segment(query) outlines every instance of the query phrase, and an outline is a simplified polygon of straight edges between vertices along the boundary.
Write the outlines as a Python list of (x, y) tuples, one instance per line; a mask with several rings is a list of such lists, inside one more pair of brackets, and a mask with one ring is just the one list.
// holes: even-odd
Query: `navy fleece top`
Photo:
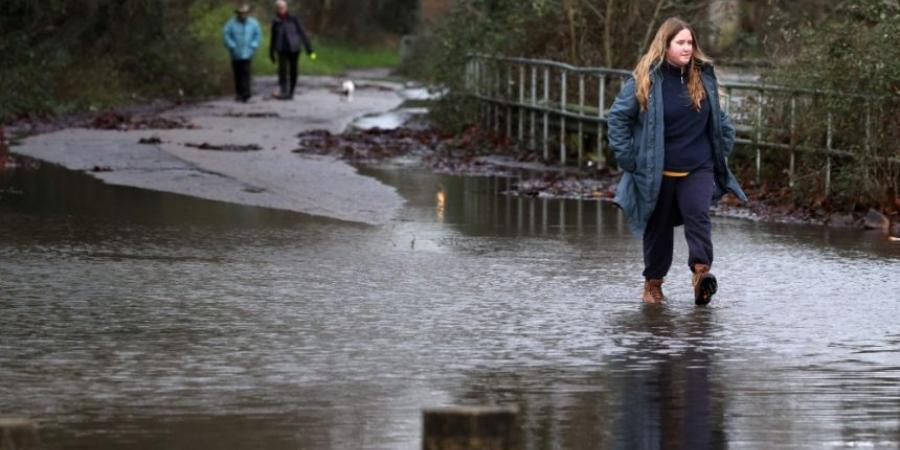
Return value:
[(665, 150), (665, 171), (689, 172), (699, 168), (708, 168), (713, 166), (710, 132), (710, 109), (706, 96), (701, 102), (699, 111), (694, 111), (687, 85), (688, 78), (687, 67), (683, 76), (680, 68), (670, 65), (667, 61), (661, 64), (664, 112)]

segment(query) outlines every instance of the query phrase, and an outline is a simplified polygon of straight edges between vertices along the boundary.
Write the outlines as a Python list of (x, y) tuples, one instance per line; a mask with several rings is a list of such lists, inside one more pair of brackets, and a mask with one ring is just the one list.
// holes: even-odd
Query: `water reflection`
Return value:
[(445, 204), (445, 195), (442, 189), (437, 192), (436, 197), (436, 219), (439, 223), (444, 221)]
[[(713, 347), (704, 344), (708, 341), (713, 311), (709, 309), (696, 309), (689, 312), (680, 326), (676, 323), (677, 317), (664, 305), (644, 305), (637, 316), (625, 316), (620, 323), (626, 335), (639, 336), (635, 344), (624, 356), (623, 362), (625, 366), (620, 369), (613, 365), (613, 369), (630, 375), (621, 380), (619, 405), (623, 409), (616, 426), (620, 437), (614, 448), (726, 448), (724, 408), (721, 396), (716, 395), (723, 389), (713, 385), (717, 380), (713, 375), (715, 354)], [(683, 342), (675, 347), (671, 342)], [(637, 367), (629, 367), (635, 361)]]
[[(515, 403), (521, 408), (526, 448), (638, 448), (645, 449), (668, 448), (727, 448), (728, 444), (723, 380), (716, 374), (717, 358), (715, 344), (708, 342), (716, 325), (715, 311), (697, 309), (681, 315), (665, 305), (641, 305), (634, 311), (618, 315), (604, 332), (615, 332), (621, 349), (605, 358), (597, 358), (593, 367), (506, 367), (470, 372), (466, 388), (455, 401), (459, 403)], [(602, 349), (597, 349), (597, 356), (604, 354)]]

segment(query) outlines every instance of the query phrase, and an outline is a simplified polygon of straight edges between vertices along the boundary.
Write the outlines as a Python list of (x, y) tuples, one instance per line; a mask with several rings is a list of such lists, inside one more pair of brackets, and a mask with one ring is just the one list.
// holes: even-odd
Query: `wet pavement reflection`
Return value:
[(419, 448), (423, 406), (495, 403), (518, 405), (526, 448), (897, 448), (900, 437), (900, 246), (875, 233), (715, 219), (716, 271), (722, 289), (710, 308), (693, 307), (684, 242), (676, 244), (676, 263), (667, 282), (668, 304), (650, 307), (640, 304), (640, 247), (614, 206), (586, 201), (499, 196), (511, 180), (446, 176), (417, 170), (364, 169), (397, 189), (408, 203), (393, 224), (375, 227), (102, 184), (85, 176), (47, 166), (0, 174), (0, 416), (39, 418), (48, 448), (266, 448), (270, 449)]

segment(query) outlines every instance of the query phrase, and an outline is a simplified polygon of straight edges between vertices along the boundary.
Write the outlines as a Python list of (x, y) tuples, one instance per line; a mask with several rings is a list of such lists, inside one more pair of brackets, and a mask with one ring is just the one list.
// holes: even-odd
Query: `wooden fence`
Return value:
[[(597, 67), (578, 67), (556, 61), (485, 55), (470, 55), (465, 69), (467, 93), (480, 101), (480, 120), (498, 132), (503, 131), (526, 149), (541, 152), (545, 161), (555, 160), (564, 166), (573, 162), (580, 167), (586, 164), (606, 165), (610, 156), (605, 137), (608, 110), (625, 79), (630, 76), (630, 71)], [(723, 107), (733, 120), (737, 131), (736, 144), (754, 151), (756, 179), (758, 183), (763, 169), (763, 151), (772, 150), (788, 153), (788, 185), (793, 186), (796, 178), (798, 153), (818, 154), (824, 159), (823, 175), (826, 194), (831, 189), (834, 158), (852, 158), (871, 153), (870, 142), (873, 131), (871, 116), (873, 110), (872, 98), (859, 95), (850, 95), (860, 106), (856, 125), (864, 128), (864, 143), (841, 141), (846, 147), (861, 148), (861, 152), (839, 147), (833, 113), (823, 106), (823, 99), (830, 95), (847, 95), (820, 91), (792, 89), (771, 85), (737, 82), (720, 82), (720, 88), (724, 91)], [(815, 123), (798, 123), (798, 108), (819, 108), (825, 115)], [(900, 154), (887, 158), (887, 163), (900, 165)]]

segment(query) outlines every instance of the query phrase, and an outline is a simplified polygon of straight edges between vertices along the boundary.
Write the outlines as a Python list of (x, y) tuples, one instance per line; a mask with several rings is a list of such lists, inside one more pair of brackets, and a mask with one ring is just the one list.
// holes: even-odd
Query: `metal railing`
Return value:
[[(600, 167), (607, 164), (604, 147), (608, 111), (622, 83), (632, 73), (626, 70), (597, 67), (579, 67), (555, 61), (490, 55), (474, 54), (469, 56), (465, 70), (467, 93), (480, 101), (481, 120), (498, 132), (505, 128), (505, 134), (529, 150), (540, 151), (545, 161), (551, 159), (551, 150), (557, 150), (559, 164), (569, 164), (570, 143), (573, 139), (578, 167), (593, 159)], [(852, 158), (858, 155), (849, 150), (837, 148), (834, 122), (831, 111), (825, 111), (823, 136), (824, 146), (811, 145), (798, 133), (797, 109), (800, 104), (807, 108), (829, 95), (845, 95), (863, 102), (865, 137), (862, 148), (868, 151), (872, 134), (870, 115), (870, 97), (813, 90), (794, 89), (772, 85), (737, 82), (720, 82), (720, 88), (724, 92), (723, 107), (732, 118), (737, 130), (736, 144), (754, 149), (756, 181), (760, 181), (764, 148), (789, 152), (788, 173), (790, 187), (795, 184), (798, 153), (820, 154), (825, 158), (824, 178), (825, 192), (831, 190), (832, 158)], [(764, 114), (764, 110), (777, 105), (790, 105), (786, 112)], [(900, 157), (887, 159), (891, 164), (900, 164)], [(594, 154), (593, 158), (585, 152), (589, 147)], [(557, 131), (551, 138), (551, 127)]]

